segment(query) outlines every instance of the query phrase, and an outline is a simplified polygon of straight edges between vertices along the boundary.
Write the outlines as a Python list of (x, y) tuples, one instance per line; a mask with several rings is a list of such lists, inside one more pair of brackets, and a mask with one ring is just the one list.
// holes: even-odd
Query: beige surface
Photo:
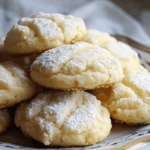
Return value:
[(18, 22), (19, 23), (14, 25), (8, 33), (5, 40), (4, 45), (5, 49), (7, 49), (11, 54), (15, 55), (26, 54), (43, 52), (44, 51), (53, 48), (58, 47), (65, 44), (72, 44), (83, 40), (88, 33), (88, 32), (82, 19), (73, 17), (74, 16), (66, 16), (59, 14), (38, 13), (27, 18), (23, 18)]
[(0, 108), (11, 106), (12, 106), (15, 104), (20, 102), (21, 101), (29, 99), (36, 94), (37, 90), (37, 86), (36, 85), (29, 77), (29, 76), (23, 68), (17, 64), (16, 64), (12, 62), (3, 62), (5, 63), (0, 63)]
[(40, 85), (46, 87), (56, 89), (71, 90), (76, 89), (74, 90), (81, 89), (93, 89), (96, 87), (100, 87), (113, 84), (121, 81), (123, 77), (123, 73), (122, 68), (119, 61), (112, 56), (111, 55), (108, 51), (98, 46), (92, 45), (84, 42), (80, 42), (73, 45), (65, 45), (45, 52), (40, 55), (33, 63), (31, 67), (31, 76), (33, 80), (34, 81)]
[(5, 132), (7, 128), (10, 123), (10, 114), (7, 108), (3, 109), (0, 109), (0, 133)]
[(30, 102), (26, 102), (21, 104), (18, 108), (16, 112), (15, 119), (15, 124), (19, 127), (21, 127), (22, 131), (26, 134), (39, 141), (46, 145), (57, 146), (65, 146), (86, 145), (94, 144), (100, 141), (107, 137), (110, 132), (111, 127), (111, 123), (110, 116), (108, 110), (101, 105), (100, 101), (97, 100), (96, 97), (90, 94), (83, 91), (48, 91), (50, 92), (40, 94)]

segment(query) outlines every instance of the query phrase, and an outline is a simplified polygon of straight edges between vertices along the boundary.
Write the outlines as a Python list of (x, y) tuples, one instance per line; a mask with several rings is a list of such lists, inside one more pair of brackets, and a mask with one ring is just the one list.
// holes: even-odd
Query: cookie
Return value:
[(128, 45), (122, 42), (118, 42), (114, 43), (110, 43), (105, 45), (104, 48), (108, 50), (113, 56), (119, 59), (123, 68), (123, 71), (124, 75), (128, 74), (133, 72), (133, 71), (138, 69), (140, 64), (139, 61), (137, 53), (131, 49)]
[(33, 55), (22, 57), (17, 57), (15, 58), (11, 56), (9, 52), (5, 49), (4, 48), (4, 39), (6, 38), (4, 38), (0, 40), (0, 62), (13, 61), (21, 65), (22, 66), (28, 66), (32, 64), (32, 63), (38, 55)]
[(100, 141), (107, 137), (110, 132), (111, 128), (111, 124), (110, 115), (107, 109), (101, 105), (100, 101), (97, 100), (96, 97), (86, 92), (77, 90), (79, 91), (50, 91), (46, 93), (42, 93), (32, 100), (33, 101), (23, 103), (18, 107), (15, 116), (15, 123), (17, 127), (20, 127), (24, 134), (28, 135), (37, 140), (48, 146), (48, 145), (53, 146), (77, 146), (90, 145)]
[(10, 114), (8, 109), (6, 108), (2, 109), (0, 109), (0, 133), (5, 132), (6, 131), (8, 126), (9, 126), (10, 122)]
[(4, 45), (5, 49), (6, 49), (13, 55), (28, 55), (32, 53), (39, 53), (47, 50), (53, 48), (58, 47), (65, 44), (72, 44), (83, 40), (87, 36), (88, 32), (84, 23), (82, 19), (73, 17), (74, 16), (67, 16), (60, 14), (59, 14), (37, 13), (39, 14), (32, 15), (26, 18), (22, 18), (18, 23), (14, 25), (8, 33), (5, 40)]
[(115, 42), (116, 44), (117, 40), (113, 37), (108, 34), (108, 33), (93, 29), (89, 29), (88, 31), (89, 33), (87, 37), (86, 37), (84, 41), (91, 44), (97, 45), (101, 47), (103, 47), (107, 44), (111, 42)]
[(108, 108), (109, 111), (112, 118), (113, 118), (119, 122), (125, 122), (125, 123), (134, 125), (135, 124), (142, 124), (149, 123), (150, 121), (150, 113), (149, 109), (150, 105), (149, 100), (150, 102), (150, 74), (137, 74), (133, 73), (125, 76), (122, 82), (114, 85), (109, 89), (101, 89), (105, 94), (106, 92), (106, 90), (109, 94), (108, 99), (101, 98), (102, 104), (103, 105)]
[(97, 46), (84, 42), (78, 42), (78, 43), (71, 45), (64, 45), (60, 47), (53, 49), (47, 51), (43, 53), (35, 60), (31, 66), (31, 76), (33, 80), (33, 81), (44, 87), (55, 89), (70, 90), (89, 89), (93, 89), (97, 87), (100, 87), (113, 84), (121, 81), (123, 77), (123, 73), (122, 68), (118, 59), (116, 59), (106, 50)]
[(0, 108), (11, 106), (24, 100), (29, 99), (36, 94), (37, 90), (37, 85), (30, 79), (28, 75), (23, 68), (19, 65), (13, 62), (3, 62), (5, 63), (0, 63)]

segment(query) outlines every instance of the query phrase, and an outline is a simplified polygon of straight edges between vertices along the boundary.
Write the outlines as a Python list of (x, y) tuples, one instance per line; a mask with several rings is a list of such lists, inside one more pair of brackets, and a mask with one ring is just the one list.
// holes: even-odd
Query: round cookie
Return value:
[(8, 33), (5, 40), (4, 45), (5, 49), (6, 49), (13, 55), (23, 55), (33, 53), (37, 53), (45, 51), (52, 48), (58, 47), (65, 44), (72, 44), (83, 40), (87, 36), (88, 32), (82, 19), (73, 17), (74, 16), (67, 16), (59, 14), (37, 13), (39, 14), (32, 15), (27, 18), (23, 18), (18, 22), (19, 23), (14, 25)]
[(15, 117), (15, 124), (22, 129), (23, 133), (30, 136), (35, 139), (43, 143), (48, 146), (48, 145), (55, 146), (77, 146), (90, 145), (100, 141), (107, 137), (110, 132), (111, 126), (111, 122), (109, 113), (107, 109), (101, 105), (100, 101), (97, 100), (96, 97), (86, 92), (77, 90), (79, 91), (51, 91), (44, 93), (40, 94), (30, 102), (23, 102), (17, 109)]
[(0, 108), (11, 106), (24, 100), (29, 99), (36, 94), (37, 90), (37, 87), (35, 83), (30, 79), (28, 75), (22, 67), (17, 64), (16, 64), (13, 62), (3, 62), (5, 63), (0, 63)]
[(116, 42), (118, 41), (113, 37), (108, 34), (108, 33), (100, 31), (93, 29), (89, 29), (88, 31), (89, 33), (87, 37), (86, 37), (84, 41), (91, 44), (97, 45), (101, 47), (103, 47), (107, 44), (111, 42), (117, 43)]
[(1, 133), (6, 131), (8, 126), (9, 126), (10, 122), (10, 114), (8, 109), (6, 108), (2, 108), (4, 109), (0, 109), (0, 133)]
[(128, 74), (133, 72), (133, 71), (138, 69), (140, 64), (139, 61), (137, 53), (131, 49), (128, 45), (122, 42), (118, 42), (114, 43), (110, 43), (105, 45), (104, 48), (108, 50), (113, 56), (119, 59), (123, 68), (123, 71), (124, 75)]
[[(101, 98), (102, 105), (103, 105), (108, 108), (109, 111), (112, 118), (113, 118), (119, 122), (124, 122), (128, 124), (142, 124), (149, 123), (150, 121), (150, 74), (137, 74), (133, 73), (125, 76), (122, 82), (114, 85), (107, 91), (109, 94), (108, 99)], [(100, 90), (106, 93), (106, 89)]]
[(118, 59), (116, 59), (106, 50), (97, 46), (84, 42), (80, 42), (73, 45), (64, 45), (60, 47), (53, 49), (47, 51), (43, 53), (35, 60), (31, 66), (31, 76), (34, 82), (35, 82), (42, 86), (54, 89), (70, 90), (87, 89), (93, 89), (97, 87), (100, 87), (113, 84), (121, 81), (123, 77), (123, 73), (122, 68)]

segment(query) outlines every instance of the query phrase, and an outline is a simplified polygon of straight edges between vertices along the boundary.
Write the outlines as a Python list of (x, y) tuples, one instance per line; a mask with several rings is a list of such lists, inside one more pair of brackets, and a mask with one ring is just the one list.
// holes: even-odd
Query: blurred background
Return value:
[(61, 13), (67, 15), (73, 15), (77, 17), (81, 17), (84, 20), (87, 27), (88, 28), (96, 29), (107, 32), (111, 34), (117, 34), (121, 35), (126, 36), (136, 41), (146, 45), (150, 46), (150, 0), (80, 0), (82, 1), (76, 0), (21, 0), (0, 0), (0, 38), (5, 37), (7, 33), (13, 25), (17, 23), (20, 18), (25, 17), (31, 14), (39, 12), (54, 13)]
[(149, 35), (150, 37), (150, 0), (111, 0), (120, 7), (126, 12), (138, 21), (139, 21)]

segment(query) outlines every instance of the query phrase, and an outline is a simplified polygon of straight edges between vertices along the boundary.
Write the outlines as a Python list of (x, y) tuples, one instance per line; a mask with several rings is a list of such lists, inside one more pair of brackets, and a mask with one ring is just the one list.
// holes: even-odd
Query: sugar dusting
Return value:
[(38, 67), (38, 70), (41, 72), (45, 71), (51, 73), (51, 74), (59, 72), (63, 72), (65, 74), (78, 74), (86, 70), (87, 70), (87, 68), (97, 71), (96, 69), (99, 69), (97, 70), (102, 71), (102, 68), (106, 68), (109, 69), (109, 74), (113, 74), (114, 70), (116, 70), (116, 68), (121, 67), (119, 60), (116, 58), (112, 57), (110, 53), (106, 50), (97, 46), (92, 45), (84, 42), (80, 42), (73, 45), (64, 45), (60, 47), (53, 49), (47, 51), (40, 55), (33, 63), (30, 69)]
[[(80, 33), (81, 32), (83, 36), (87, 33), (87, 30), (84, 23), (82, 19), (73, 17), (74, 16), (66, 16), (61, 14), (57, 14), (39, 13), (38, 14), (34, 14), (28, 17), (31, 17), (29, 18), (22, 18), (19, 24), (22, 24), (30, 27), (27, 23), (31, 24), (32, 23), (34, 24), (34, 28), (30, 28), (33, 29), (36, 31), (37, 28), (40, 35), (36, 35), (37, 37), (39, 36), (43, 38), (48, 42), (53, 42), (50, 40), (55, 40), (56, 44), (57, 45), (53, 47), (57, 47), (57, 46), (58, 42), (60, 44), (58, 46), (63, 45), (60, 43), (69, 43), (76, 38), (77, 35), (77, 38), (79, 33), (81, 37), (82, 40), (82, 37)], [(20, 30), (22, 30), (21, 28), (20, 26)]]
[(90, 129), (95, 129), (98, 121), (102, 119), (102, 117), (100, 115), (98, 110), (97, 109), (100, 104), (100, 101), (96, 101), (98, 100), (92, 95), (88, 93), (83, 93), (85, 94), (83, 99), (86, 100), (81, 104), (83, 105), (79, 105), (77, 109), (75, 109), (69, 118), (65, 121), (64, 126), (65, 132), (71, 132), (69, 131), (76, 132), (80, 133)]
[[(52, 122), (45, 121), (47, 122), (44, 121), (46, 120), (40, 117), (36, 117), (35, 120), (36, 121), (38, 121), (36, 122), (40, 125), (39, 126), (43, 132), (44, 137), (45, 136), (49, 136), (51, 139), (53, 136), (53, 126), (54, 126)], [(45, 124), (46, 124), (46, 125), (45, 126)]]
[(35, 65), (35, 66), (39, 64), (40, 64), (42, 68), (43, 67), (48, 69), (52, 71), (53, 72), (58, 72), (61, 66), (62, 68), (63, 66), (70, 58), (70, 57), (74, 56), (77, 52), (77, 48), (78, 49), (82, 47), (82, 44), (81, 43), (77, 43), (73, 45), (64, 45), (60, 47), (53, 49), (49, 50), (45, 52), (36, 59), (33, 63), (33, 65), (31, 67)]
[[(56, 92), (44, 93), (40, 94), (38, 97), (34, 99), (26, 110), (26, 117), (30, 119), (32, 119), (38, 117), (38, 119), (43, 125), (41, 126), (47, 126), (47, 123), (43, 124), (43, 121), (46, 121), (56, 123), (57, 126), (61, 126), (63, 122), (63, 121), (67, 114), (70, 109), (72, 109), (74, 104), (77, 100), (75, 100), (71, 98), (75, 93), (76, 92), (68, 91), (70, 92), (66, 91), (64, 92), (62, 91), (58, 92)], [(46, 127), (41, 127), (44, 128), (48, 128)], [(37, 116), (41, 116), (40, 118)]]
[(63, 115), (61, 114), (65, 114), (64, 113), (68, 107), (70, 103), (71, 102), (67, 99), (63, 99), (63, 100), (58, 103), (59, 104), (54, 104), (50, 106), (46, 106), (44, 109), (44, 114), (46, 119), (57, 122), (58, 125), (63, 119)]
[(46, 39), (52, 38), (52, 39), (57, 37), (62, 36), (61, 29), (57, 27), (57, 24), (52, 21), (53, 20), (42, 18), (34, 18), (33, 20), (34, 24), (38, 27), (39, 31), (43, 38), (44, 37)]
[[(47, 134), (51, 134), (53, 129), (54, 124), (59, 127), (63, 125), (62, 123), (64, 123), (64, 128), (66, 132), (72, 131), (83, 132), (83, 130), (86, 130), (92, 127), (92, 128), (96, 128), (97, 120), (101, 119), (101, 117), (97, 108), (100, 104), (100, 101), (97, 100), (96, 97), (88, 93), (86, 93), (82, 91), (73, 91), (75, 92), (69, 91), (65, 91), (67, 92), (60, 92), (58, 96), (58, 92), (53, 93), (45, 94), (45, 98), (43, 93), (41, 95), (42, 100), (39, 101), (39, 97), (37, 102), (36, 100), (32, 101), (31, 106), (27, 108), (26, 117), (28, 117), (31, 119), (35, 118), (39, 123), (40, 128), (44, 131), (44, 130), (49, 133)], [(41, 104), (42, 110), (41, 108), (38, 112), (38, 114), (33, 111), (36, 111), (36, 107), (38, 110), (38, 106), (41, 102)], [(78, 96), (76, 95), (80, 94), (79, 95), (83, 94), (83, 96), (84, 97), (80, 96), (81, 99), (75, 99), (74, 101), (74, 96), (77, 98)], [(75, 101), (80, 101), (83, 103), (81, 104)], [(76, 105), (78, 106), (73, 106), (71, 105)], [(65, 116), (67, 116), (67, 120), (66, 118)], [(83, 102), (82, 97), (84, 100)], [(32, 118), (29, 117), (32, 116)]]
[(96, 114), (95, 106), (92, 103), (88, 102), (90, 103), (86, 106), (79, 106), (79, 108), (75, 110), (71, 116), (66, 120), (64, 128), (65, 128), (66, 132), (69, 132), (71, 129), (71, 131), (75, 131), (79, 133), (89, 129), (91, 126), (95, 127), (97, 122), (97, 118), (96, 120), (98, 114)]
[(134, 84), (138, 87), (144, 91), (150, 92), (150, 75), (138, 74), (134, 76), (132, 76), (130, 77), (130, 81), (134, 82), (132, 83)]
[(106, 45), (107, 49), (113, 52), (119, 56), (117, 57), (129, 57), (133, 55), (137, 55), (137, 53), (131, 49), (128, 45), (122, 42), (119, 42), (115, 43), (110, 43)]

